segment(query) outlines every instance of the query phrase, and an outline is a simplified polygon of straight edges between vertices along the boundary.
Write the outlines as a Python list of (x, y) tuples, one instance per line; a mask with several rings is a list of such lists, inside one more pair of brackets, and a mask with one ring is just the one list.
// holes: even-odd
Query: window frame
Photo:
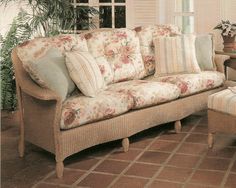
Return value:
[[(179, 0), (175, 0), (173, 5), (172, 10), (173, 15), (172, 18), (172, 23), (174, 23), (174, 24), (179, 26), (176, 21), (176, 18), (179, 17), (193, 17), (193, 27), (192, 32), (188, 32), (190, 33), (194, 33), (196, 28), (195, 23), (196, 19), (194, 18), (196, 18), (195, 13), (195, 0), (189, 0), (192, 1), (192, 11), (182, 11), (184, 10), (178, 11), (177, 8), (177, 1)], [(181, 27), (182, 32), (185, 30), (183, 29), (185, 28)]]
[[(78, 0), (72, 0), (72, 2), (71, 2), (74, 7), (81, 6), (87, 6), (92, 7), (98, 10), (99, 12), (99, 7), (102, 6), (111, 6), (112, 10), (112, 27), (110, 28), (115, 28), (115, 7), (118, 6), (125, 6), (126, 14), (125, 21), (126, 19), (126, 28), (127, 26), (127, 12), (128, 0), (124, 0), (126, 1), (122, 3), (115, 2), (115, 0), (111, 0), (111, 2), (106, 2), (100, 3), (99, 0), (88, 0), (88, 3), (79, 3), (75, 2)], [(100, 19), (98, 14), (97, 16), (93, 17), (93, 23), (95, 24), (96, 28), (102, 28), (104, 27), (100, 27)]]

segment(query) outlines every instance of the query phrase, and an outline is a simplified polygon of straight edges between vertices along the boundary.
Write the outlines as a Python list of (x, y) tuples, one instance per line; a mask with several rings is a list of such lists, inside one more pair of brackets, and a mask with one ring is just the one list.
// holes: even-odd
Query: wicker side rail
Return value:
[[(20, 116), (20, 134), (18, 150), (19, 150), (19, 154), (22, 158), (24, 155), (24, 144), (25, 140), (30, 142), (56, 155), (56, 160), (61, 167), (61, 163), (64, 159), (60, 158), (61, 133), (60, 129), (59, 124), (61, 113), (61, 108), (62, 102), (59, 96), (58, 96), (52, 91), (48, 89), (41, 87), (34, 82), (23, 68), (22, 63), (18, 57), (15, 48), (12, 52), (12, 57), (15, 74), (16, 82), (18, 105)], [(58, 176), (62, 177), (62, 171)]]

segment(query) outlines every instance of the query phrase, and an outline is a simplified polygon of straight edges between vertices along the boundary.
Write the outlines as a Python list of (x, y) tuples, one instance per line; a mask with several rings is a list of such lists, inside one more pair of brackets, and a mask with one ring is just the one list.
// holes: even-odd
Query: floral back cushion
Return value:
[(17, 49), (17, 53), (19, 57), (23, 64), (24, 65), (32, 61), (35, 61), (45, 55), (49, 49), (54, 48), (58, 49), (64, 55), (65, 51), (69, 51), (73, 49), (81, 51), (88, 51), (86, 41), (83, 36), (77, 35), (67, 34), (69, 35), (59, 35), (54, 37), (50, 37), (46, 38), (47, 37), (38, 38), (32, 39), (34, 40), (27, 41), (21, 44)]
[(153, 38), (157, 37), (158, 36), (167, 36), (180, 35), (181, 33), (178, 27), (174, 25), (149, 25), (151, 26), (136, 27), (135, 30), (136, 31), (139, 38), (140, 42), (141, 53), (143, 58), (145, 69), (145, 76), (152, 75), (155, 71), (155, 64), (154, 49)]
[(128, 29), (114, 29), (116, 30), (103, 31), (99, 31), (87, 34), (85, 37), (87, 40), (88, 48), (89, 50), (95, 58), (98, 64), (103, 75), (104, 79), (107, 84), (121, 81), (128, 80), (143, 78), (145, 74), (145, 71), (141, 53), (140, 48), (139, 38), (137, 37), (136, 32)]
[(87, 39), (87, 43), (89, 51), (95, 59), (99, 67), (105, 82), (106, 83), (108, 84), (113, 82), (114, 74), (112, 69), (108, 61), (105, 56), (105, 47), (104, 49), (105, 44), (109, 43), (110, 38), (112, 33), (112, 30), (105, 30), (107, 31), (100, 30), (96, 30), (98, 31), (93, 31), (85, 34), (85, 38)]

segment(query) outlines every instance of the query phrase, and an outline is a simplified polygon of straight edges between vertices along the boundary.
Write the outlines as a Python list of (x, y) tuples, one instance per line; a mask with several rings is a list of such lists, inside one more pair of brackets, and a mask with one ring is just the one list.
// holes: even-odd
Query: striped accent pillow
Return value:
[(197, 73), (201, 72), (196, 58), (195, 45), (195, 38), (197, 38), (193, 35), (181, 35), (183, 36), (167, 37), (158, 37), (154, 39), (155, 52), (156, 68), (155, 75), (156, 77), (168, 75), (172, 74), (189, 73)]
[(66, 52), (66, 65), (68, 69), (70, 77), (85, 96), (94, 97), (101, 91), (105, 88), (105, 83), (99, 68), (96, 62), (96, 61), (89, 52), (70, 51), (72, 52)]

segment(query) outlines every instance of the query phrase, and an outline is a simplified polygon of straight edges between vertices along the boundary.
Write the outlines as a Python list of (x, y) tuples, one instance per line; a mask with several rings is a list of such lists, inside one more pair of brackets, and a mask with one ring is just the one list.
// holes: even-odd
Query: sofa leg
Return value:
[(175, 131), (176, 133), (180, 133), (181, 131), (182, 126), (181, 125), (181, 121), (179, 119), (177, 122), (176, 120), (174, 125), (175, 127)]
[(208, 147), (211, 148), (213, 147), (214, 141), (214, 137), (213, 133), (208, 133)]
[[(24, 127), (23, 120), (23, 116), (24, 115), (20, 114), (20, 132), (18, 145), (18, 149), (19, 155), (20, 157), (24, 157), (25, 147), (25, 143), (24, 134), (25, 136)], [(21, 114), (21, 111), (20, 112)]]
[(129, 149), (129, 139), (128, 138), (124, 138), (122, 141), (122, 144), (124, 152), (127, 152)]
[(64, 166), (63, 161), (57, 161), (56, 164), (56, 174), (58, 178), (62, 178), (63, 176)]
[(25, 144), (24, 140), (23, 135), (20, 135), (18, 146), (18, 150), (19, 154), (20, 157), (24, 157), (25, 145)]

